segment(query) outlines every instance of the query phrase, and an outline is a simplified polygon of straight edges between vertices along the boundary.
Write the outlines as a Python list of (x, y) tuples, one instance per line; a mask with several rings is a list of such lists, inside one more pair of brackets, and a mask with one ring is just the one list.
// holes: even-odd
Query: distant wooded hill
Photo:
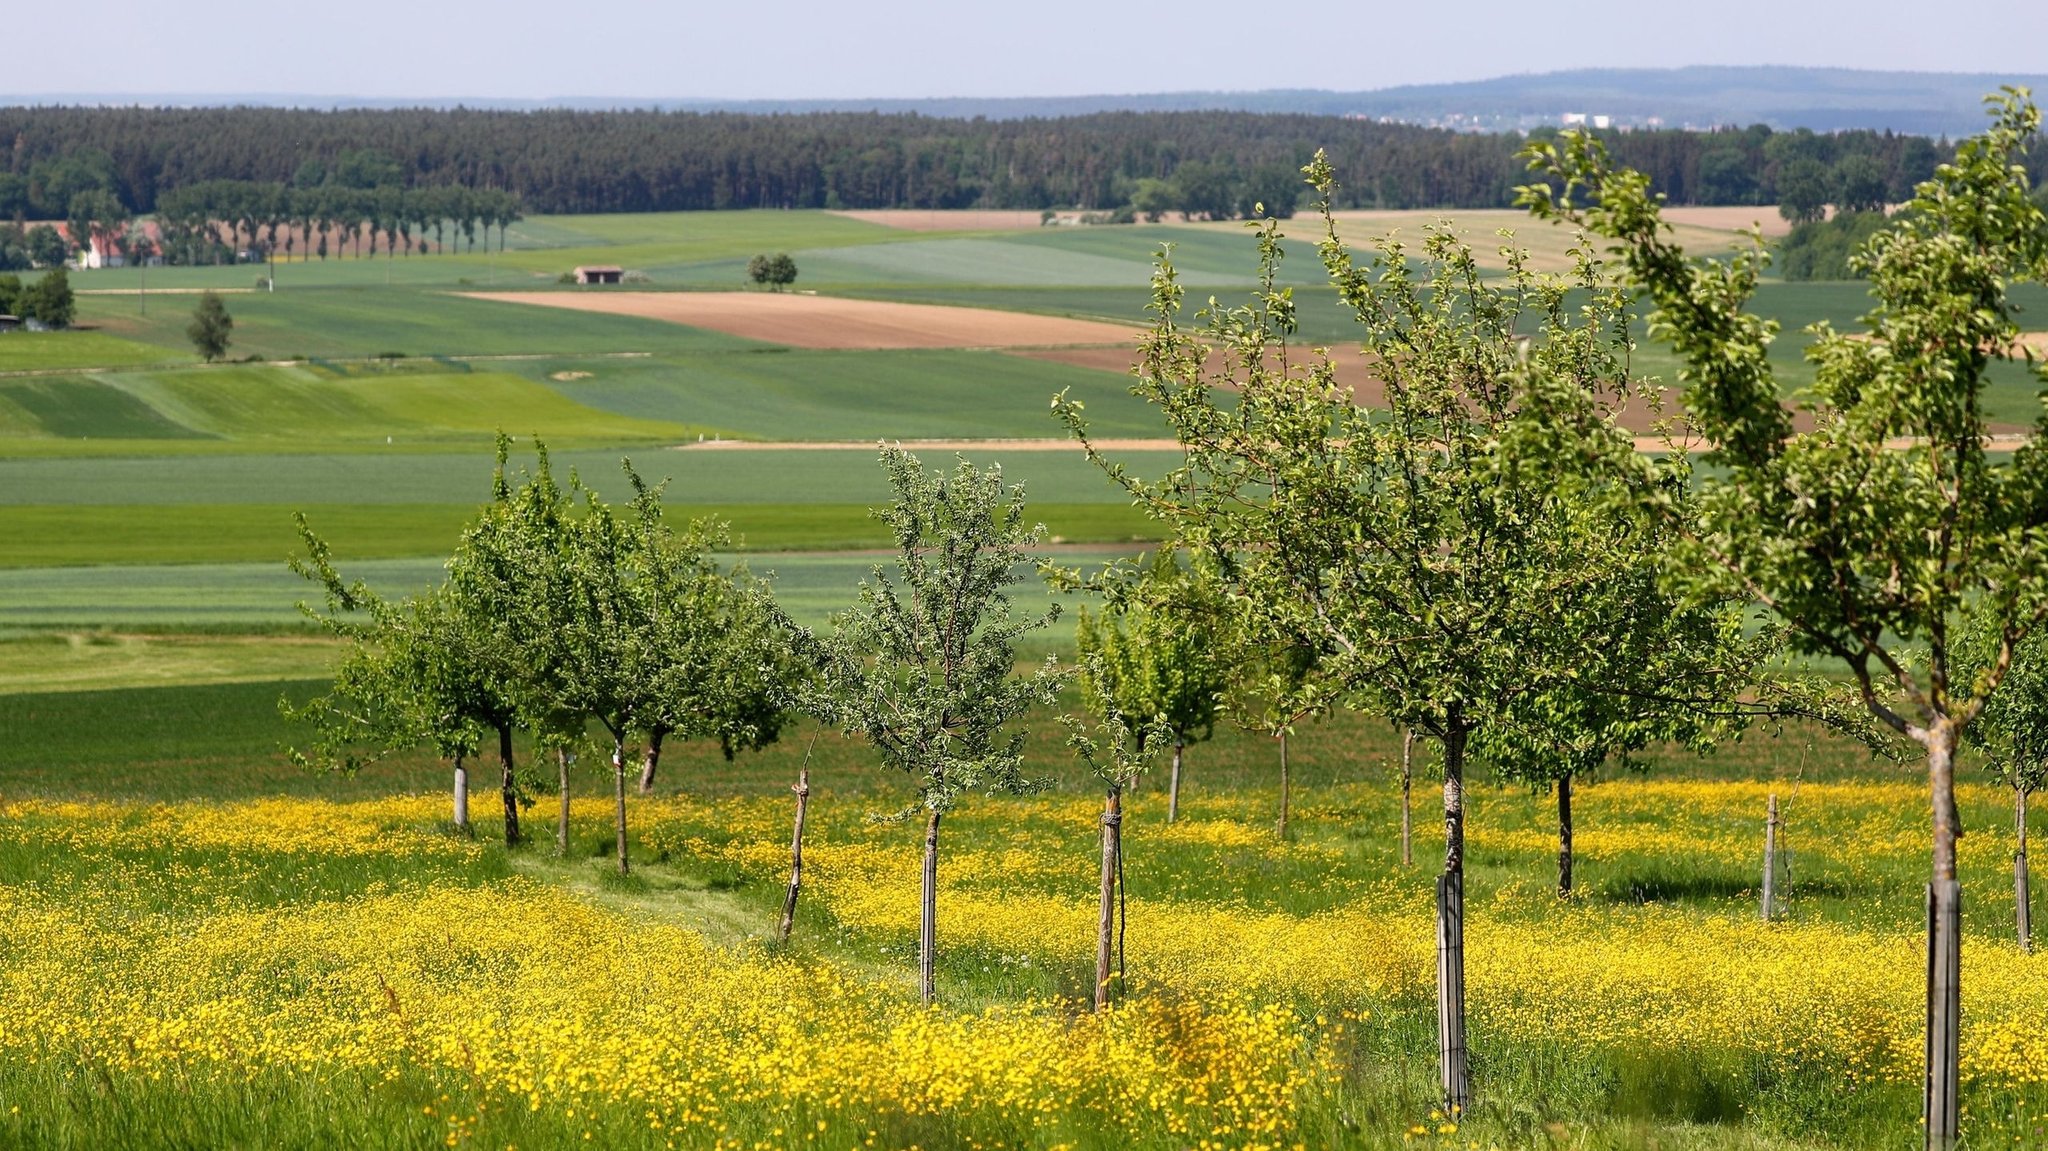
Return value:
[(2048, 75), (1912, 72), (1778, 66), (1699, 66), (1671, 69), (1586, 69), (1507, 76), (1475, 81), (1348, 91), (1297, 89), (1110, 94), (1057, 97), (755, 100), (590, 98), (421, 100), (282, 94), (167, 95), (90, 93), (0, 97), (0, 105), (260, 106), (328, 109), (467, 108), (514, 111), (546, 109), (731, 112), (750, 114), (866, 112), (966, 119), (1068, 118), (1110, 112), (1225, 111), (1387, 119), (1413, 124), (1493, 131), (1558, 125), (1567, 113), (1609, 117), (1615, 125), (1705, 128), (1762, 124), (1784, 132), (1803, 128), (1824, 133), (1856, 129), (1951, 137), (1972, 133), (1982, 126), (1981, 98), (2002, 84), (2021, 84), (2048, 93)]

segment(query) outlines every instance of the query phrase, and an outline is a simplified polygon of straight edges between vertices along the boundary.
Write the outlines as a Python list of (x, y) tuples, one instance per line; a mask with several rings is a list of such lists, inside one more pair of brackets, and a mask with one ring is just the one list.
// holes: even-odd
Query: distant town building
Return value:
[(574, 269), (575, 281), (580, 284), (616, 284), (621, 283), (623, 272), (622, 267), (612, 266), (579, 266)]

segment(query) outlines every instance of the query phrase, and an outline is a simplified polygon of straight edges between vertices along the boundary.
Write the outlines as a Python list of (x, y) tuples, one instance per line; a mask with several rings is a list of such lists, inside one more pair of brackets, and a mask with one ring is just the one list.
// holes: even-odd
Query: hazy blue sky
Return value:
[(588, 0), (365, 0), (339, 5), (292, 0), (74, 0), (10, 18), (0, 93), (282, 93), (383, 96), (799, 98), (1048, 95), (1288, 87), (1356, 89), (1578, 67), (1769, 63), (1945, 71), (2048, 72), (2048, 4), (2037, 0), (1914, 2), (1907, 0), (1722, 0), (1698, 5), (1639, 0), (1312, 3), (1281, 6), (1189, 0), (1173, 4), (1021, 4)]

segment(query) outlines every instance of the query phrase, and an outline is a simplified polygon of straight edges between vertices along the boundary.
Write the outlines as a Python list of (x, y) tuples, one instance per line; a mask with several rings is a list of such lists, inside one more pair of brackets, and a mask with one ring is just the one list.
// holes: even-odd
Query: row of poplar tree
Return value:
[[(2023, 92), (1996, 99), (1993, 125), (1917, 188), (1913, 204), (1864, 247), (1875, 302), (1861, 333), (1812, 328), (1813, 387), (1788, 407), (1768, 348), (1777, 328), (1747, 307), (1767, 257), (1755, 251), (1700, 263), (1674, 246), (1643, 175), (1614, 165), (1597, 137), (1572, 132), (1530, 145), (1526, 207), (1587, 232), (1571, 275), (1536, 274), (1509, 243), (1509, 275), (1483, 278), (1471, 251), (1445, 230), (1359, 262), (1327, 225), (1320, 256), (1373, 368), (1370, 398), (1341, 385), (1328, 354), (1292, 347), (1296, 301), (1277, 281), (1278, 225), (1258, 230), (1262, 286), (1244, 306), (1209, 305), (1185, 323), (1182, 286), (1162, 255), (1134, 390), (1158, 408), (1180, 443), (1182, 462), (1162, 476), (1140, 477), (1090, 442), (1082, 405), (1062, 395), (1053, 408), (1187, 561), (1048, 574), (1060, 588), (1091, 584), (1107, 598), (1097, 623), (1084, 627), (1082, 669), (1098, 722), (1070, 721), (1070, 747), (1106, 784), (1098, 1001), (1108, 992), (1123, 793), (1177, 734), (1158, 693), (1122, 690), (1149, 677), (1194, 681), (1204, 651), (1258, 669), (1255, 711), (1273, 732), (1337, 707), (1383, 717), (1429, 741), (1443, 781), (1444, 866), (1436, 884), (1439, 1053), (1446, 1104), (1472, 1104), (1464, 1009), (1464, 781), (1486, 762), (1554, 783), (1567, 830), (1571, 778), (1658, 742), (1710, 745), (1760, 717), (1811, 716), (1926, 764), (1932, 805), (1925, 1136), (1931, 1148), (1956, 1140), (1961, 965), (1955, 767), (1967, 733), (2013, 788), (2021, 825), (2048, 743), (2048, 451), (2038, 433), (1994, 442), (1983, 409), (1991, 368), (2027, 357), (2009, 285), (2048, 278), (2048, 230), (2019, 159), (2041, 119)], [(1020, 716), (1057, 695), (1059, 666), (1017, 667), (1015, 639), (1051, 617), (1017, 618), (1008, 597), (1036, 540), (1019, 493), (966, 464), (947, 476), (885, 449), (895, 500), (880, 513), (899, 546), (822, 638), (787, 624), (757, 580), (713, 564), (714, 527), (670, 533), (646, 484), (623, 515), (542, 468), (514, 489), (501, 467), (496, 499), (465, 536), (442, 593), (388, 606), (335, 577), (316, 538), (307, 563), (339, 609), (369, 610), (383, 639), (359, 645), (316, 714), (341, 745), (393, 721), (405, 739), (446, 728), (463, 754), (495, 723), (507, 763), (507, 835), (517, 819), (504, 715), (551, 740), (600, 725), (612, 742), (622, 867), (629, 735), (689, 729), (742, 745), (766, 737), (761, 715), (795, 705), (862, 739), (915, 780), (926, 822), (920, 950), (924, 996), (932, 997), (937, 849), (942, 819), (967, 792), (1023, 788)], [(1684, 362), (1682, 410), (1632, 370), (1636, 293), (1650, 300), (1649, 326)], [(456, 638), (386, 672), (379, 663), (439, 626)], [(451, 710), (470, 688), (500, 692), (497, 712)], [(1319, 158), (1304, 171), (1328, 210), (1335, 173)], [(1793, 674), (1818, 660), (1847, 670), (1846, 681)], [(2024, 833), (2014, 872), (2025, 924)], [(801, 786), (791, 900), (800, 881)]]
[(68, 234), (74, 247), (91, 241), (129, 261), (157, 258), (174, 265), (216, 264), (277, 257), (303, 261), (362, 254), (393, 256), (446, 252), (451, 237), (473, 253), (480, 230), (488, 252), (494, 227), (502, 251), (508, 226), (522, 219), (519, 197), (502, 190), (454, 185), (407, 188), (395, 185), (367, 188), (326, 185), (307, 187), (235, 180), (215, 180), (186, 185), (158, 197), (154, 231), (142, 227), (113, 193), (94, 189), (75, 194), (66, 213)]

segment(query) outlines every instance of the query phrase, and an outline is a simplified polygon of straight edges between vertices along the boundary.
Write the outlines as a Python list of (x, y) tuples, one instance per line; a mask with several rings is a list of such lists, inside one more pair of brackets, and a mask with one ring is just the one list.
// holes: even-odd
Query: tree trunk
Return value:
[(1401, 862), (1404, 867), (1412, 865), (1411, 834), (1411, 795), (1412, 783), (1411, 756), (1413, 740), (1412, 730), (1403, 730), (1400, 780), (1401, 786), (1401, 817), (1400, 836)]
[(2031, 952), (2031, 915), (2027, 844), (2027, 821), (2028, 791), (2016, 788), (2016, 821), (2017, 843), (2014, 864), (2016, 907), (2016, 923), (2018, 943), (2023, 952)]
[(919, 948), (921, 1001), (928, 1005), (935, 1002), (936, 908), (939, 831), (942, 814), (935, 810), (929, 813), (923, 856)]
[(1926, 1144), (1929, 1151), (1947, 1151), (1955, 1145), (1958, 1129), (1960, 994), (1960, 894), (1956, 874), (1957, 840), (1961, 834), (1954, 791), (1954, 755), (1958, 734), (1945, 717), (1933, 724), (1926, 737), (1931, 797), (1933, 842), (1931, 876), (1927, 897), (1929, 920), (1926, 1031), (1926, 1077), (1923, 1104)]
[(1572, 790), (1572, 775), (1566, 774), (1559, 778), (1556, 784), (1559, 828), (1558, 893), (1560, 898), (1569, 898), (1573, 890), (1573, 868), (1574, 862), (1573, 839)]
[(453, 823), (457, 829), (466, 833), (470, 831), (469, 804), (469, 778), (464, 755), (458, 752), (454, 758), (453, 801)]
[(778, 930), (778, 940), (786, 943), (793, 929), (793, 920), (800, 893), (802, 870), (802, 845), (810, 791), (809, 778), (809, 751), (800, 767), (799, 779), (793, 789), (796, 799), (791, 850), (791, 872)]
[(507, 847), (514, 845), (521, 841), (518, 796), (514, 766), (512, 729), (509, 723), (498, 727), (502, 777), (501, 787), (504, 812), (504, 836)]
[(1437, 886), (1438, 1012), (1441, 1085), (1445, 1101), (1455, 1117), (1470, 1109), (1470, 1087), (1464, 1006), (1463, 887), (1464, 808), (1462, 790), (1462, 770), (1468, 732), (1453, 726), (1443, 738), (1444, 770), (1443, 812), (1446, 838), (1445, 865)]
[(559, 779), (558, 853), (564, 856), (568, 854), (570, 846), (570, 822), (571, 806), (570, 783), (570, 757), (566, 748), (559, 748), (557, 752)]
[(1095, 1010), (1104, 1010), (1110, 1002), (1111, 981), (1121, 973), (1113, 970), (1115, 930), (1118, 922), (1118, 897), (1121, 891), (1120, 829), (1121, 821), (1121, 788), (1113, 784), (1107, 791), (1101, 825), (1101, 889), (1096, 957)]
[(1290, 780), (1288, 760), (1288, 736), (1284, 731), (1278, 736), (1279, 744), (1280, 774), (1280, 796), (1279, 817), (1277, 830), (1279, 838), (1284, 839), (1288, 836), (1288, 828), (1290, 800)]
[(618, 869), (621, 876), (629, 873), (626, 800), (627, 786), (624, 759), (624, 735), (620, 734), (615, 739), (613, 762), (615, 781), (615, 841)]
[(1181, 781), (1184, 741), (1177, 737), (1172, 760), (1169, 784), (1169, 808), (1167, 821), (1170, 825), (1177, 819), (1179, 794)]
[(638, 782), (638, 790), (643, 796), (652, 794), (666, 729), (656, 728), (649, 731), (649, 741), (644, 753), (642, 766)]

